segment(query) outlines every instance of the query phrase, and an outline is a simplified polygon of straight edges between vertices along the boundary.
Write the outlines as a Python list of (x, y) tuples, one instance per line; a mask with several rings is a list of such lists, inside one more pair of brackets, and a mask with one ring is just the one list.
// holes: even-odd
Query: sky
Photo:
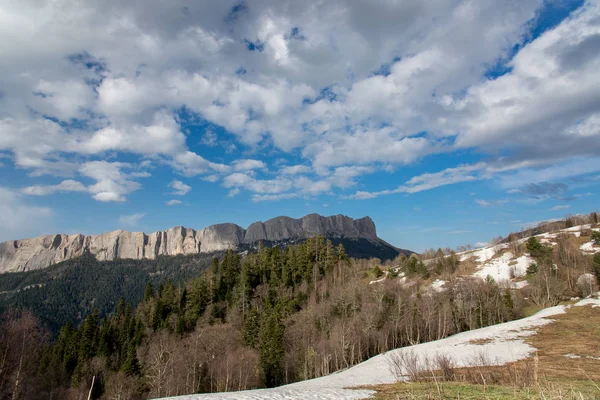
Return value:
[(404, 0), (302, 0), (187, 1), (131, 0), (3, 0), (0, 9), (0, 241), (61, 232), (95, 234), (116, 229), (150, 232), (180, 225), (198, 229), (215, 223), (232, 222), (242, 226), (281, 215), (300, 217), (307, 214), (371, 216), (381, 238), (397, 246), (414, 250), (482, 243), (541, 221), (597, 210), (600, 175), (600, 1), (517, 0), (512, 1)]

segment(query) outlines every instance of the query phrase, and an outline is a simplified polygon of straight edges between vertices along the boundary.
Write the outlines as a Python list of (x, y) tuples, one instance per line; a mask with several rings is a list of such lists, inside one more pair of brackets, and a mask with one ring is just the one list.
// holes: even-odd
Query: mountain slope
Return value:
[(118, 230), (93, 236), (57, 234), (22, 240), (16, 240), (0, 243), (0, 273), (25, 271), (39, 269), (76, 257), (88, 252), (95, 256), (99, 261), (121, 259), (155, 259), (160, 256), (184, 255), (215, 252), (231, 249), (243, 250), (260, 242), (272, 244), (283, 244), (319, 235), (339, 241), (351, 239), (349, 256), (374, 257), (386, 259), (394, 258), (400, 253), (411, 254), (406, 250), (398, 249), (377, 237), (375, 225), (371, 218), (365, 217), (355, 220), (347, 216), (339, 215), (324, 217), (317, 214), (310, 214), (302, 218), (277, 217), (264, 222), (255, 222), (246, 229), (231, 223), (217, 224), (198, 230), (180, 226), (148, 234)]
[[(505, 364), (529, 358), (536, 350), (524, 339), (536, 335), (538, 328), (554, 323), (553, 317), (569, 313), (575, 307), (591, 306), (595, 308), (600, 307), (600, 300), (596, 298), (589, 298), (568, 306), (561, 305), (544, 309), (530, 317), (460, 333), (443, 339), (394, 350), (379, 355), (344, 371), (319, 378), (295, 383), (277, 388), (224, 393), (200, 394), (166, 398), (163, 400), (201, 400), (206, 399), (239, 400), (252, 399), (257, 400), (286, 399), (362, 399), (371, 397), (375, 392), (364, 388), (366, 386), (395, 383), (399, 378), (395, 373), (393, 365), (393, 356), (401, 353), (416, 354), (420, 360), (432, 360), (440, 353), (452, 358), (458, 367), (476, 367), (481, 354), (485, 354), (489, 362), (488, 366)], [(420, 362), (416, 367), (426, 371), (428, 366)], [(567, 358), (574, 355), (564, 354)], [(407, 380), (404, 376), (400, 380)]]

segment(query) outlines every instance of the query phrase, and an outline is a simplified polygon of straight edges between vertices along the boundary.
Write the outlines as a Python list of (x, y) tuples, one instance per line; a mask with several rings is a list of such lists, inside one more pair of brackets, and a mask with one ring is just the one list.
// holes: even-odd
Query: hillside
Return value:
[[(258, 246), (255, 252), (226, 251), (207, 266), (208, 254), (140, 260), (97, 261), (89, 254), (92, 267), (80, 269), (92, 278), (79, 289), (76, 282), (86, 276), (71, 275), (66, 265), (86, 259), (79, 257), (49, 268), (5, 277), (29, 277), (54, 272), (40, 288), (31, 277), (22, 280), (29, 288), (11, 292), (8, 279), (5, 294), (15, 300), (51, 287), (74, 305), (71, 311), (98, 308), (76, 325), (63, 324), (56, 339), (44, 340), (48, 333), (32, 314), (9, 312), (5, 323), (0, 325), (0, 335), (9, 344), (21, 327), (30, 327), (30, 365), (36, 366), (26, 380), (30, 398), (84, 396), (94, 375), (98, 383), (93, 398), (143, 399), (202, 393), (188, 398), (362, 398), (375, 392), (363, 385), (389, 385), (407, 375), (390, 368), (390, 358), (403, 368), (412, 366), (411, 379), (429, 381), (416, 369), (416, 358), (429, 357), (427, 373), (441, 360), (435, 353), (452, 349), (452, 369), (462, 380), (456, 385), (471, 384), (477, 380), (468, 371), (477, 356), (495, 382), (504, 383), (487, 369), (503, 363), (513, 364), (528, 361), (533, 348), (543, 349), (525, 339), (563, 313), (572, 313), (574, 300), (597, 292), (600, 261), (597, 225), (584, 224), (460, 253), (438, 251), (423, 256), (403, 254), (390, 261), (349, 258), (344, 246), (319, 236), (282, 247)], [(95, 290), (94, 281), (99, 289), (112, 286), (125, 294), (114, 312), (104, 311), (116, 306), (107, 295), (89, 296)], [(119, 266), (133, 274), (123, 281), (110, 273), (104, 282), (102, 269)], [(564, 351), (577, 357), (598, 356), (588, 348)], [(129, 296), (140, 289), (143, 277), (139, 270), (149, 278), (141, 296), (131, 301)], [(50, 298), (34, 297), (42, 309), (50, 310), (53, 303)], [(14, 347), (7, 347), (11, 365), (20, 358)], [(399, 356), (398, 348), (414, 349), (416, 356)], [(379, 393), (405, 389), (385, 386)], [(170, 274), (182, 278), (178, 283), (165, 278)], [(70, 276), (74, 278), (62, 284), (61, 279)], [(585, 346), (594, 332), (584, 337)], [(346, 387), (362, 386), (358, 391)], [(585, 317), (594, 320), (594, 313)]]
[[(592, 343), (564, 343), (558, 352), (554, 349), (542, 346), (557, 335), (573, 334), (573, 320), (580, 321), (582, 340), (593, 340), (598, 338), (593, 324), (600, 322), (600, 292), (593, 297), (568, 304), (544, 309), (532, 316), (518, 320), (461, 333), (439, 340), (398, 349), (377, 356), (342, 372), (273, 389), (230, 393), (182, 396), (165, 398), (170, 400), (235, 399), (241, 400), (302, 399), (349, 399), (378, 398), (377, 392), (394, 392), (394, 388), (384, 386), (400, 381), (406, 381), (421, 374), (426, 375), (432, 371), (440, 373), (434, 360), (441, 354), (451, 360), (457, 376), (471, 368), (479, 368), (485, 373), (494, 372), (493, 367), (529, 360), (536, 354), (541, 364), (542, 374), (560, 376), (550, 372), (558, 368), (550, 362), (571, 363), (558, 369), (563, 371), (576, 368), (573, 360), (586, 359), (585, 368), (594, 379), (600, 379), (600, 350)], [(395, 390), (408, 396), (411, 390), (398, 386)], [(591, 316), (592, 320), (586, 325), (581, 319), (582, 315)], [(590, 353), (571, 353), (583, 350)], [(592, 337), (582, 337), (590, 332)], [(508, 390), (508, 397), (515, 393)], [(401, 360), (413, 359), (412, 363)], [(445, 398), (436, 393), (436, 398)], [(595, 395), (600, 395), (600, 389)]]

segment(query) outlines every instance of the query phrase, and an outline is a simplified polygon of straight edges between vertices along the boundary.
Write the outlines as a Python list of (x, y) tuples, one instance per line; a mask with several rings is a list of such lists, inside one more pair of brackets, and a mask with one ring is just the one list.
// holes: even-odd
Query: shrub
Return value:
[(595, 245), (600, 245), (600, 232), (598, 231), (593, 231), (591, 235), (591, 238)]
[(534, 275), (538, 272), (539, 268), (538, 264), (535, 262), (533, 262), (528, 266), (526, 271), (527, 275)]
[(380, 266), (379, 265), (375, 265), (372, 270), (373, 275), (377, 278), (380, 278), (383, 274), (383, 272)]
[(388, 363), (390, 370), (397, 380), (401, 381), (407, 378), (411, 381), (415, 382), (419, 380), (421, 376), (420, 363), (419, 355), (412, 351), (395, 350), (389, 353), (388, 356)]

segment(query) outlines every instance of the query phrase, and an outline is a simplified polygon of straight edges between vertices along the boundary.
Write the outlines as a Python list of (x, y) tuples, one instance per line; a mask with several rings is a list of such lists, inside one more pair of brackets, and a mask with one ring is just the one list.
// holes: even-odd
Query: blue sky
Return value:
[(43, 2), (9, 0), (0, 4), (0, 86), (0, 241), (60, 232), (93, 234), (116, 229), (153, 231), (177, 225), (198, 228), (225, 221), (244, 225), (282, 215), (297, 217), (312, 213), (373, 217), (382, 238), (400, 247), (416, 250), (481, 243), (543, 220), (596, 210), (600, 178), (600, 5), (593, 1), (524, 0), (517, 2), (437, 0), (431, 1), (253, 1), (191, 2), (129, 1)]

